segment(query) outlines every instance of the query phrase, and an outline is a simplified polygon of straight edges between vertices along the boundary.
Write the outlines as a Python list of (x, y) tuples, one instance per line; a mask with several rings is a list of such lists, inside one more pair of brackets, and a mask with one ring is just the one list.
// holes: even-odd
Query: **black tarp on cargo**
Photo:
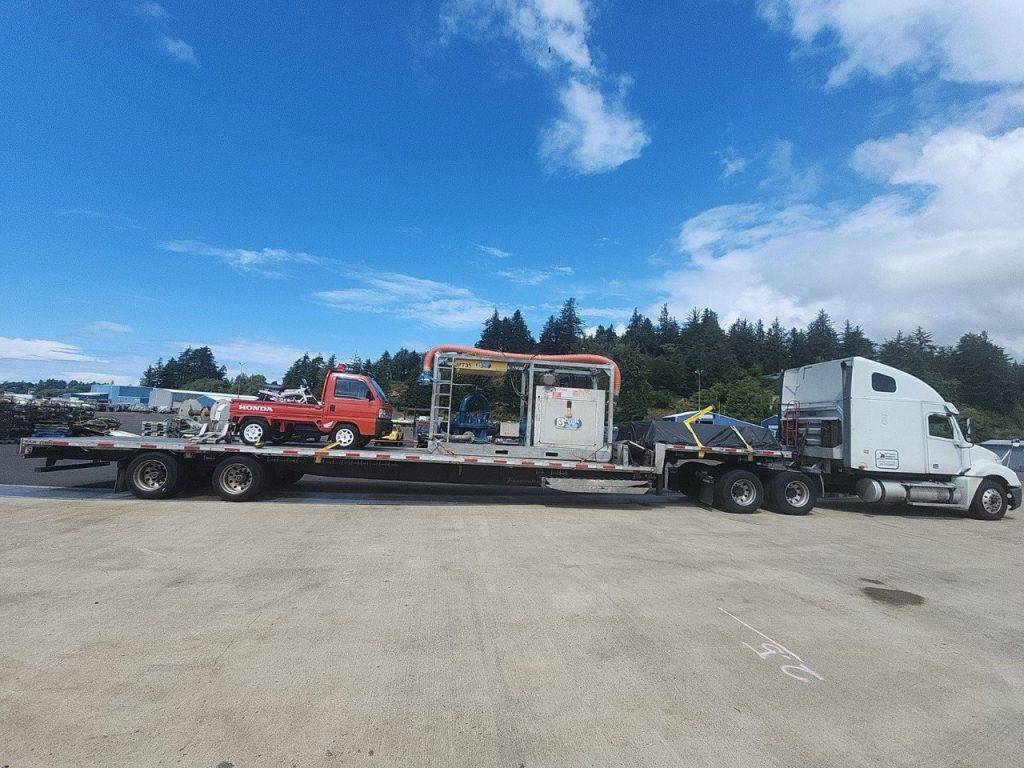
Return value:
[[(692, 427), (701, 443), (709, 447), (728, 447), (746, 449), (744, 441), (752, 448), (760, 450), (783, 450), (770, 431), (766, 428), (753, 425), (734, 428), (741, 434), (737, 435), (733, 427), (695, 422)], [(682, 423), (664, 420), (628, 422), (620, 426), (617, 439), (633, 441), (651, 450), (656, 443), (682, 444), (696, 446), (693, 436), (688, 428)]]

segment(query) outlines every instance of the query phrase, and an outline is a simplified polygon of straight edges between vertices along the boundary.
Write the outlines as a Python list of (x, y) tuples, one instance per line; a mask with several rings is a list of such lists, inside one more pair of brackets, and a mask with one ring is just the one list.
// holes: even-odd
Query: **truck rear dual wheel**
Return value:
[(725, 471), (717, 480), (715, 487), (715, 494), (716, 506), (730, 513), (753, 513), (762, 505), (764, 498), (764, 488), (759, 478), (752, 472), (741, 469)]
[(813, 479), (802, 473), (798, 472), (787, 471), (772, 475), (767, 488), (768, 505), (773, 511), (784, 514), (797, 515), (808, 515), (817, 502), (817, 487)]
[(261, 463), (251, 456), (240, 455), (223, 459), (214, 470), (212, 481), (213, 489), (222, 500), (239, 502), (251, 500), (261, 492), (267, 479), (267, 471)]
[(129, 464), (126, 471), (128, 488), (137, 497), (143, 499), (161, 499), (173, 496), (180, 488), (184, 473), (179, 460), (174, 455), (158, 452), (145, 452), (135, 457)]

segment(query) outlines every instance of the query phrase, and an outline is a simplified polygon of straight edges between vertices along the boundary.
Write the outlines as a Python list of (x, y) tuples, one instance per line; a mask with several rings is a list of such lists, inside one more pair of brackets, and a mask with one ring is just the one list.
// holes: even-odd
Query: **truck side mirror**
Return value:
[(969, 416), (965, 421), (965, 428), (966, 432), (965, 436), (968, 442), (974, 443), (973, 426), (972, 420)]

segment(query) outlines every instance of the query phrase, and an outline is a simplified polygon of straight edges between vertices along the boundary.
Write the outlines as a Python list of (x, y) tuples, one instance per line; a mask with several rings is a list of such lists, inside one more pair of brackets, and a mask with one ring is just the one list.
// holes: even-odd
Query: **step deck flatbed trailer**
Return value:
[[(186, 438), (100, 437), (22, 438), (19, 451), (24, 458), (46, 460), (36, 471), (47, 472), (117, 464), (116, 490), (129, 490), (143, 499), (172, 497), (188, 479), (211, 480), (216, 494), (229, 501), (250, 500), (272, 484), (290, 484), (305, 475), (418, 482), (479, 484), (501, 486), (548, 487), (557, 490), (590, 493), (655, 493), (679, 489), (676, 479), (680, 466), (708, 468), (701, 476), (709, 478), (690, 490), (690, 495), (709, 503), (719, 503), (730, 490), (715, 486), (715, 481), (729, 476), (752, 475), (765, 487), (783, 475), (797, 475), (788, 470), (789, 452), (661, 443), (643, 453), (643, 463), (529, 458), (499, 455), (480, 456), (401, 446), (373, 446), (358, 450), (308, 445), (248, 446), (240, 443), (194, 442)], [(617, 456), (629, 456), (626, 446), (618, 444)], [(754, 510), (764, 498), (759, 496)]]

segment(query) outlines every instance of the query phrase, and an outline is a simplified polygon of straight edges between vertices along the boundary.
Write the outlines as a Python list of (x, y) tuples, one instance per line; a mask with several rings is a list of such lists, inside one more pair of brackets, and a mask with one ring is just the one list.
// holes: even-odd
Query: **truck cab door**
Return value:
[(926, 470), (928, 474), (953, 476), (963, 471), (963, 452), (957, 442), (958, 431), (954, 428), (951, 417), (943, 408), (924, 403), (923, 410), (926, 432)]

